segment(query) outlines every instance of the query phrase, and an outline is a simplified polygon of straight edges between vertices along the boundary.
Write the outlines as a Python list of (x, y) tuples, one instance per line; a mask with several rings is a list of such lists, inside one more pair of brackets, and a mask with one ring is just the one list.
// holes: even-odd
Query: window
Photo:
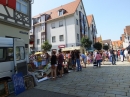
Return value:
[(14, 57), (13, 48), (7, 48), (9, 47), (5, 48), (7, 47), (1, 47), (0, 50), (0, 62), (13, 61), (14, 59)]
[(45, 20), (45, 15), (42, 15), (41, 17), (41, 21), (44, 22)]
[(41, 18), (39, 16), (37, 19), (38, 23), (40, 23), (41, 22)]
[(26, 5), (28, 5), (26, 1), (24, 0), (17, 0), (16, 3), (16, 10), (25, 14), (28, 14), (28, 6)]
[(52, 40), (53, 43), (56, 42), (56, 37), (54, 36), (53, 35)]
[(52, 23), (51, 27), (52, 25), (52, 29), (55, 28), (55, 23)]
[(59, 36), (59, 41), (64, 41), (64, 36), (62, 35)]
[(41, 44), (40, 43), (40, 39), (37, 39), (37, 45)]
[(78, 15), (78, 10), (76, 10), (76, 14)]
[(77, 34), (77, 39), (79, 43), (79, 34)]
[(63, 10), (59, 10), (59, 16), (62, 16), (63, 14)]
[(45, 24), (43, 24), (45, 23), (41, 24), (41, 30), (43, 31), (45, 28)]
[(25, 58), (25, 52), (24, 47), (16, 47), (16, 59), (17, 61), (22, 60), (26, 59)]
[(79, 7), (82, 9), (82, 6)]
[(0, 48), (0, 59), (3, 59), (4, 57), (4, 49), (2, 48)]
[(63, 26), (63, 21), (59, 21), (59, 27)]
[(76, 18), (76, 23), (78, 26), (78, 20)]
[(87, 26), (85, 30), (87, 33), (88, 29)]

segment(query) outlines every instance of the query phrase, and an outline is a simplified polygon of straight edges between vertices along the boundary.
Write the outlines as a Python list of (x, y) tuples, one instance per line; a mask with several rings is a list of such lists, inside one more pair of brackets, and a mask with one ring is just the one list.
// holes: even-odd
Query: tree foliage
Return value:
[(106, 50), (110, 49), (109, 48), (109, 46), (107, 45), (103, 45), (103, 49)]
[(102, 44), (99, 42), (97, 42), (93, 45), (95, 49), (100, 50), (102, 49)]
[(82, 37), (81, 42), (81, 46), (85, 48), (87, 48), (91, 47), (92, 42), (88, 39), (90, 38), (84, 37)]
[(42, 49), (45, 51), (50, 51), (52, 47), (52, 45), (47, 42), (49, 41), (45, 41), (42, 46)]

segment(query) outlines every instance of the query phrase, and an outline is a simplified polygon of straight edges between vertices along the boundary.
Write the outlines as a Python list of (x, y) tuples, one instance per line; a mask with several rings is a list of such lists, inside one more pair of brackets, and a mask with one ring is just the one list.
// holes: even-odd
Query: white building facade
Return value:
[(95, 23), (94, 16), (92, 15), (88, 15), (87, 18), (89, 26), (88, 34), (89, 32), (88, 36), (91, 42), (92, 42), (91, 49), (93, 49), (93, 46), (96, 41), (97, 33), (96, 24)]
[[(86, 15), (82, 1), (81, 1), (78, 6), (76, 10), (75, 9), (75, 13), (68, 16), (62, 17), (63, 18), (58, 18), (55, 20), (54, 20), (47, 22), (47, 39), (52, 45), (52, 50), (55, 50), (56, 51), (61, 48), (72, 47), (80, 46), (81, 44), (80, 40), (81, 40), (82, 37), (86, 35), (87, 37), (88, 35), (88, 23), (86, 19), (84, 20), (81, 20), (86, 17)], [(85, 27), (81, 28), (82, 25), (83, 27), (85, 22)], [(82, 19), (80, 18), (83, 17)], [(82, 22), (84, 21), (84, 23)]]
[[(82, 0), (76, 0), (72, 2), (67, 4), (63, 5), (62, 6), (46, 12), (42, 14), (43, 15), (45, 15), (45, 24), (44, 22), (34, 23), (33, 28), (35, 39), (35, 49), (36, 51), (40, 51), (42, 50), (41, 46), (44, 41), (47, 40), (51, 45), (52, 43), (52, 50), (54, 50), (56, 51), (61, 48), (72, 47), (80, 46), (81, 44), (81, 38), (85, 36), (89, 36), (89, 29), (88, 22), (86, 16), (86, 14)], [(39, 15), (34, 17), (33, 16), (33, 20), (39, 17), (41, 18), (41, 16), (42, 15)], [(42, 27), (40, 26), (44, 23), (44, 31), (41, 31)]]
[(130, 40), (130, 26), (126, 26), (126, 28), (124, 30), (124, 35), (123, 48), (125, 48), (129, 46)]

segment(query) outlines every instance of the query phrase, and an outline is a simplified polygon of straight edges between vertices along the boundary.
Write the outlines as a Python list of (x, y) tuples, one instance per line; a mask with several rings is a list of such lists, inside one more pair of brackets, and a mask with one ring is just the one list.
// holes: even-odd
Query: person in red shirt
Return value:
[(118, 60), (120, 57), (120, 50), (118, 50), (117, 54), (118, 52)]
[(60, 73), (60, 77), (62, 77), (62, 66), (64, 58), (64, 56), (62, 54), (61, 50), (59, 50), (58, 61), (58, 70)]

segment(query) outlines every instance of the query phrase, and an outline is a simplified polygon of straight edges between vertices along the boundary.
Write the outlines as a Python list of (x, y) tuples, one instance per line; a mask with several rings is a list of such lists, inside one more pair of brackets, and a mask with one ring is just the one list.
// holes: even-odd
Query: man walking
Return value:
[(113, 48), (112, 48), (110, 52), (112, 60), (110, 61), (112, 61), (112, 65), (116, 65), (116, 60)]
[(75, 53), (76, 59), (77, 67), (77, 71), (82, 71), (82, 68), (80, 62), (80, 53), (77, 49), (76, 51), (76, 55)]

